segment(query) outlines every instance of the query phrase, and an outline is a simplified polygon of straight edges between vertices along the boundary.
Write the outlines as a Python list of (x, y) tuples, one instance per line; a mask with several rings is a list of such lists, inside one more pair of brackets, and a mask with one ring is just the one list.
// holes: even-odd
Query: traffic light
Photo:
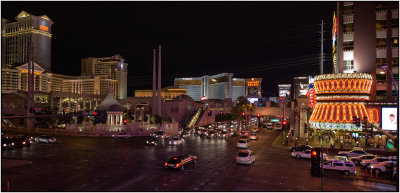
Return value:
[(246, 113), (242, 112), (242, 118), (245, 119), (245, 114)]
[(314, 177), (318, 177), (318, 178), (322, 177), (321, 166), (321, 154), (320, 149), (312, 149), (311, 152), (311, 176)]
[(94, 114), (94, 124), (99, 124), (100, 122), (100, 114), (99, 113), (95, 111)]
[(260, 114), (257, 114), (258, 119), (260, 116)]
[(125, 125), (127, 124), (127, 120), (125, 118), (123, 121), (124, 126)]
[(307, 133), (308, 131), (308, 124), (306, 122), (304, 125), (304, 133)]
[(220, 115), (223, 115), (223, 113), (224, 112), (220, 111)]
[(66, 109), (63, 109), (63, 115), (67, 114), (66, 113)]
[(208, 116), (212, 116), (212, 111), (208, 110)]
[(107, 113), (105, 111), (101, 111), (99, 114), (100, 116), (100, 123), (104, 123), (102, 124), (106, 123), (107, 119)]

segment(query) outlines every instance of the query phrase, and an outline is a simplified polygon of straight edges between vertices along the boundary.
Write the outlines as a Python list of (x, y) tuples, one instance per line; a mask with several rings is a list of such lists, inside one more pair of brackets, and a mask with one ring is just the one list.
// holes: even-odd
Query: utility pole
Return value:
[(157, 105), (157, 114), (161, 117), (162, 117), (161, 102), (162, 99), (161, 94), (161, 44), (159, 44), (159, 55), (158, 62), (159, 66), (158, 67), (158, 88)]
[[(34, 69), (33, 54), (32, 37), (32, 33), (29, 38), (30, 38), (28, 44), (28, 72), (27, 76), (28, 80), (27, 102), (27, 117), (32, 117), (31, 110), (33, 110), (34, 102), (33, 97), (34, 99)], [(26, 129), (30, 131), (32, 131), (34, 128), (34, 118), (26, 118)]]
[(323, 74), (323, 21), (322, 19), (321, 28), (321, 49), (320, 64), (320, 74)]
[(156, 94), (156, 49), (153, 49), (153, 80), (152, 97), (152, 115), (155, 115), (157, 113), (156, 109), (157, 105)]

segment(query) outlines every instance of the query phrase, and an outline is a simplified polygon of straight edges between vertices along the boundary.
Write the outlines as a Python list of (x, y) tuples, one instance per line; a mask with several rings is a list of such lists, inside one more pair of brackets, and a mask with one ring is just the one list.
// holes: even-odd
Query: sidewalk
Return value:
[(1, 161), (1, 165), (2, 165), (1, 169), (7, 169), (21, 166), (31, 164), (33, 163), (31, 161), (23, 160), (15, 160), (2, 158)]

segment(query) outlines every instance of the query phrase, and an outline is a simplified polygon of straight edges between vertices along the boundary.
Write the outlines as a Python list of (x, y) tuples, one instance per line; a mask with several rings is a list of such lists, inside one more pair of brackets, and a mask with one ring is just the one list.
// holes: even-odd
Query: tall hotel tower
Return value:
[(28, 62), (28, 47), (30, 39), (33, 47), (33, 57), (35, 62), (47, 72), (51, 72), (51, 40), (52, 36), (51, 32), (52, 20), (45, 15), (39, 16), (35, 16), (23, 11), (15, 17), (16, 21), (12, 21), (2, 18), (2, 46), (1, 59), (2, 68), (12, 68)]
[[(399, 42), (399, 15), (398, 11), (399, 1), (359, 2), (355, 1), (353, 2), (339, 1), (337, 5), (336, 19), (334, 18), (333, 38), (334, 53), (334, 73), (371, 73), (374, 79), (374, 84), (371, 89), (371, 99), (374, 101), (383, 101), (392, 102), (398, 100), (393, 83), (394, 78), (398, 89), (399, 77), (399, 52), (398, 48)], [(383, 69), (384, 65), (388, 67), (388, 71)], [(393, 75), (393, 80), (390, 72), (390, 70)]]

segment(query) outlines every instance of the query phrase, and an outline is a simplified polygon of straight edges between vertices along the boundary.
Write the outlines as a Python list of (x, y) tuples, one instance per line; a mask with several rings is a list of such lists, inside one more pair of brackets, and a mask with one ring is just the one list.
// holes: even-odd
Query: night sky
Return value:
[(162, 44), (162, 87), (172, 86), (175, 77), (196, 77), (227, 72), (234, 73), (234, 77), (240, 78), (263, 77), (262, 87), (264, 96), (272, 96), (270, 92), (278, 95), (277, 83), (293, 83), (293, 76), (319, 75), (320, 41), (321, 20), (324, 19), (324, 50), (325, 54), (324, 73), (332, 73), (332, 39), (331, 35), (333, 13), (336, 7), (336, 2), (259, 2), (226, 2), (199, 1), (187, 2), (139, 2), (135, 1), (109, 2), (53, 2), (43, 1), (39, 2), (1, 1), (1, 18), (12, 20), (23, 10), (36, 16), (47, 15), (54, 23), (52, 27), (52, 72), (69, 75), (80, 75), (82, 58), (93, 57), (108, 57), (119, 53), (128, 62), (128, 96), (134, 96), (134, 89), (152, 89), (152, 76), (153, 50), (158, 44)]

